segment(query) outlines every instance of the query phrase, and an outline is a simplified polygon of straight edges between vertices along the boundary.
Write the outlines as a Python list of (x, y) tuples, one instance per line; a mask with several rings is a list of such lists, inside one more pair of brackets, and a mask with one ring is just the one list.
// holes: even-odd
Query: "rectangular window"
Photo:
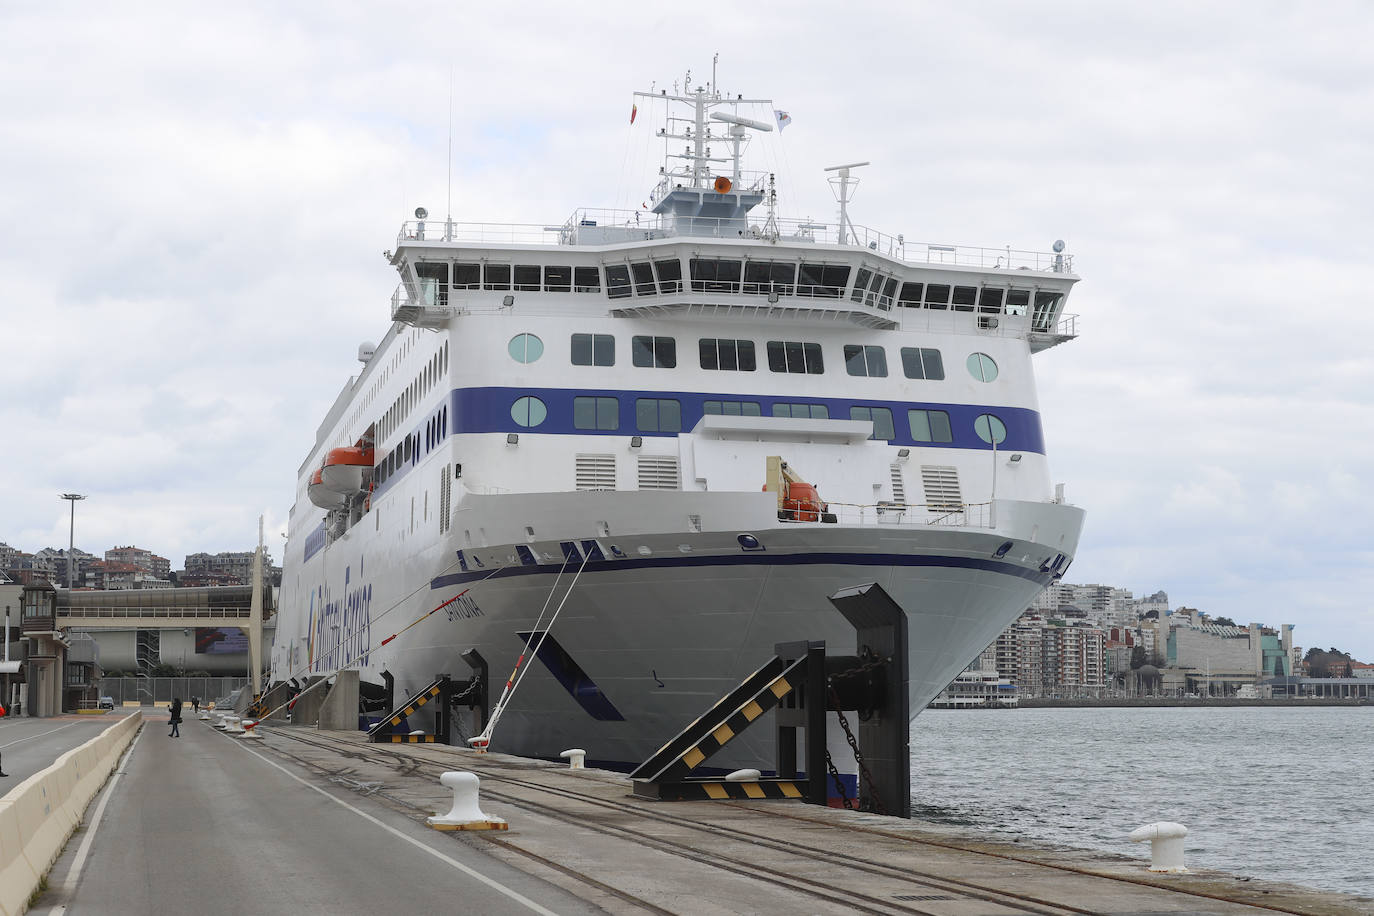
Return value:
[(738, 293), (740, 289), (740, 282), (742, 266), (741, 262), (733, 260), (692, 258), (690, 263), (692, 290), (700, 292), (717, 292)]
[(846, 265), (828, 265), (803, 262), (800, 266), (797, 291), (797, 296), (817, 298), (841, 298), (848, 281), (850, 267)]
[(752, 341), (746, 340), (714, 339), (699, 339), (700, 368), (704, 369), (738, 371), (755, 371), (756, 365), (754, 345)]
[(913, 440), (917, 442), (937, 442), (946, 443), (953, 442), (948, 412), (937, 410), (910, 409), (907, 414)]
[(541, 287), (541, 274), (542, 268), (538, 265), (515, 265), (514, 270), (514, 290), (519, 291), (539, 291)]
[(924, 302), (926, 309), (947, 309), (949, 304), (950, 286), (941, 284), (927, 284)]
[(979, 298), (979, 311), (988, 314), (999, 314), (1002, 310), (1002, 303), (1004, 290), (1000, 288), (986, 287), (981, 290)]
[(872, 420), (874, 432), (870, 438), (890, 440), (896, 437), (891, 409), (883, 407), (860, 407), (856, 406), (850, 408), (850, 420)]
[(651, 262), (644, 262), (632, 262), (630, 266), (634, 287), (634, 291), (637, 296), (650, 296), (657, 292)]
[(786, 341), (768, 341), (767, 350), (770, 371), (778, 372), (814, 374), (822, 374), (824, 370), (820, 344)]
[(708, 415), (743, 416), (761, 416), (760, 405), (756, 402), (722, 401), (709, 400), (704, 403), (704, 413)]
[(637, 335), (632, 338), (632, 364), (637, 367), (676, 368), (675, 338), (667, 337), (641, 336)]
[(574, 365), (614, 366), (614, 335), (578, 333), (572, 335), (571, 360)]
[(552, 292), (567, 292), (571, 290), (572, 284), (572, 267), (566, 266), (544, 266), (544, 290)]
[(899, 299), (899, 306), (914, 308), (920, 307), (922, 299), (923, 287), (922, 283), (907, 282), (902, 284)]
[(1006, 303), (1006, 312), (1010, 315), (1024, 316), (1029, 312), (1030, 290), (1013, 288), (1008, 291)]
[(860, 268), (857, 272), (854, 286), (850, 297), (852, 301), (859, 302), (863, 301), (870, 282), (874, 276), (873, 272), (866, 268)]
[(613, 431), (618, 429), (618, 410), (619, 404), (617, 398), (605, 397), (578, 396), (574, 398), (574, 428), (604, 431)]
[(896, 293), (898, 282), (895, 278), (887, 277), (884, 281), (882, 290), (878, 294), (877, 307), (882, 310), (890, 310), (892, 306), (894, 297)]
[(682, 279), (681, 262), (675, 258), (667, 260), (657, 260), (653, 262), (654, 269), (657, 275), (659, 291), (664, 294), (682, 292)]
[(957, 286), (953, 288), (953, 305), (955, 310), (962, 311), (973, 311), (977, 293), (977, 289), (973, 287)]
[(843, 347), (847, 373), (852, 376), (886, 377), (888, 373), (884, 347), (874, 345), (846, 345)]
[(579, 293), (599, 293), (601, 289), (601, 284), (599, 270), (595, 267), (578, 266), (574, 268), (574, 281), (575, 291)]
[(453, 265), (453, 288), (458, 289), (476, 290), (480, 288), (481, 263), (475, 262), (458, 262)]
[(747, 294), (764, 295), (775, 293), (780, 296), (794, 294), (796, 279), (796, 264), (792, 262), (752, 261), (745, 262), (743, 292)]
[(607, 293), (609, 298), (613, 299), (624, 298), (631, 296), (630, 272), (628, 264), (610, 264), (605, 266)]
[(828, 408), (824, 405), (820, 405), (800, 403), (775, 403), (772, 408), (772, 416), (777, 417), (785, 417), (809, 419), (829, 419)]
[(904, 373), (907, 378), (914, 379), (941, 380), (945, 377), (940, 350), (931, 348), (923, 348), (903, 347), (901, 351)]
[(681, 432), (681, 412), (680, 401), (673, 399), (659, 399), (641, 398), (636, 400), (636, 421), (638, 430), (642, 432)]
[(1032, 328), (1038, 331), (1047, 331), (1052, 330), (1059, 306), (1063, 298), (1062, 294), (1050, 292), (1038, 291), (1035, 294)]
[(510, 290), (511, 266), (507, 264), (484, 263), (483, 268), (483, 274), (484, 290)]

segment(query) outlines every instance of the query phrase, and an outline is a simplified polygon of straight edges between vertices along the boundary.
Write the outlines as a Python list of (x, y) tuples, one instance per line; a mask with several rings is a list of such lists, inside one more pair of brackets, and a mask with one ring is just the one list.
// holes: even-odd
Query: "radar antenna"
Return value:
[(847, 204), (852, 198), (851, 190), (857, 186), (859, 179), (850, 177), (850, 170), (869, 165), (867, 161), (824, 168), (828, 172), (838, 172), (838, 175), (827, 179), (839, 203), (839, 245), (848, 245), (851, 236), (857, 245), (858, 239), (847, 213)]

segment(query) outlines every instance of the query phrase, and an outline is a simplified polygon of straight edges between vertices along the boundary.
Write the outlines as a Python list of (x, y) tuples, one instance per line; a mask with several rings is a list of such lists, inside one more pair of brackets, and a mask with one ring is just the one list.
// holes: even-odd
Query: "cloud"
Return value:
[[(752, 149), (778, 176), (784, 215), (834, 219), (823, 166), (869, 158), (851, 214), (855, 221), (918, 240), (1040, 249), (1064, 237), (1083, 277), (1068, 309), (1081, 314), (1081, 339), (1035, 357), (1053, 473), (1090, 515), (1072, 576), (1151, 591), (1234, 618), (1297, 623), (1300, 643), (1344, 646), (1374, 660), (1374, 627), (1368, 612), (1371, 498), (1361, 467), (1374, 435), (1372, 313), (1364, 301), (1374, 145), (1374, 62), (1359, 51), (1374, 39), (1374, 17), (1362, 3), (1326, 3), (1320, 17), (1287, 4), (1060, 4), (1053, 13), (1023, 4), (853, 6), (855, 29), (836, 37), (832, 5), (758, 3), (704, 44), (698, 13), (611, 3), (584, 17), (550, 3), (521, 4), (516, 16), (474, 16), (458, 7), (429, 9), (421, 21), (363, 3), (189, 9), (165, 3), (110, 10), (60, 3), (0, 12), (8, 53), (0, 58), (1, 132), (0, 307), (6, 345), (0, 363), (0, 427), (10, 432), (9, 474), (0, 488), (0, 538), (29, 549), (66, 543), (65, 489), (92, 493), (77, 511), (78, 542), (92, 549), (133, 541), (168, 556), (247, 547), (262, 512), (279, 531), (318, 422), (351, 372), (357, 343), (382, 337), (396, 276), (379, 257), (417, 204), (461, 219), (556, 224), (581, 205), (638, 207), (660, 164), (650, 130), (627, 125), (631, 90), (707, 77), (715, 49), (724, 89), (773, 95), (795, 122)], [(453, 90), (452, 193), (448, 167), (449, 85)]]

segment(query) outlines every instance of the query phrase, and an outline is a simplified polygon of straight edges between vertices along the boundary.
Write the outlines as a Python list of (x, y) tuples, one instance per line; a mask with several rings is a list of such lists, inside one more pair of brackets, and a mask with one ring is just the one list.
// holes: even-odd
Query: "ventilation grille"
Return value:
[(891, 475), (891, 482), (893, 502), (901, 507), (906, 505), (904, 481), (902, 473), (902, 465), (899, 463), (892, 463), (890, 467)]
[(445, 465), (441, 470), (441, 474), (439, 506), (439, 529), (441, 534), (446, 533), (451, 525), (450, 516), (452, 478), (451, 470), (452, 465)]
[(580, 454), (576, 456), (575, 486), (577, 490), (614, 490), (616, 486), (615, 455), (588, 455)]
[(638, 487), (642, 490), (679, 490), (679, 475), (678, 460), (676, 456), (664, 456), (642, 455), (638, 459)]
[(921, 465), (921, 473), (926, 502), (929, 512), (942, 512), (959, 511), (962, 507), (957, 470), (954, 466), (933, 466)]

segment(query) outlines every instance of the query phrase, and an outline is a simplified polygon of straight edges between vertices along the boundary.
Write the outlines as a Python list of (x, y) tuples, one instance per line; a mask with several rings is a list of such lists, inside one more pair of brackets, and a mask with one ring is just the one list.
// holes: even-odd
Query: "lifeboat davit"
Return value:
[(372, 448), (354, 446), (331, 449), (327, 454), (322, 469), (322, 481), (325, 487), (337, 493), (347, 495), (359, 493), (365, 489), (365, 480), (373, 465), (374, 452)]
[(322, 509), (330, 510), (342, 507), (346, 501), (346, 495), (331, 490), (323, 483), (321, 470), (316, 470), (312, 476), (308, 489), (308, 496), (311, 502)]

